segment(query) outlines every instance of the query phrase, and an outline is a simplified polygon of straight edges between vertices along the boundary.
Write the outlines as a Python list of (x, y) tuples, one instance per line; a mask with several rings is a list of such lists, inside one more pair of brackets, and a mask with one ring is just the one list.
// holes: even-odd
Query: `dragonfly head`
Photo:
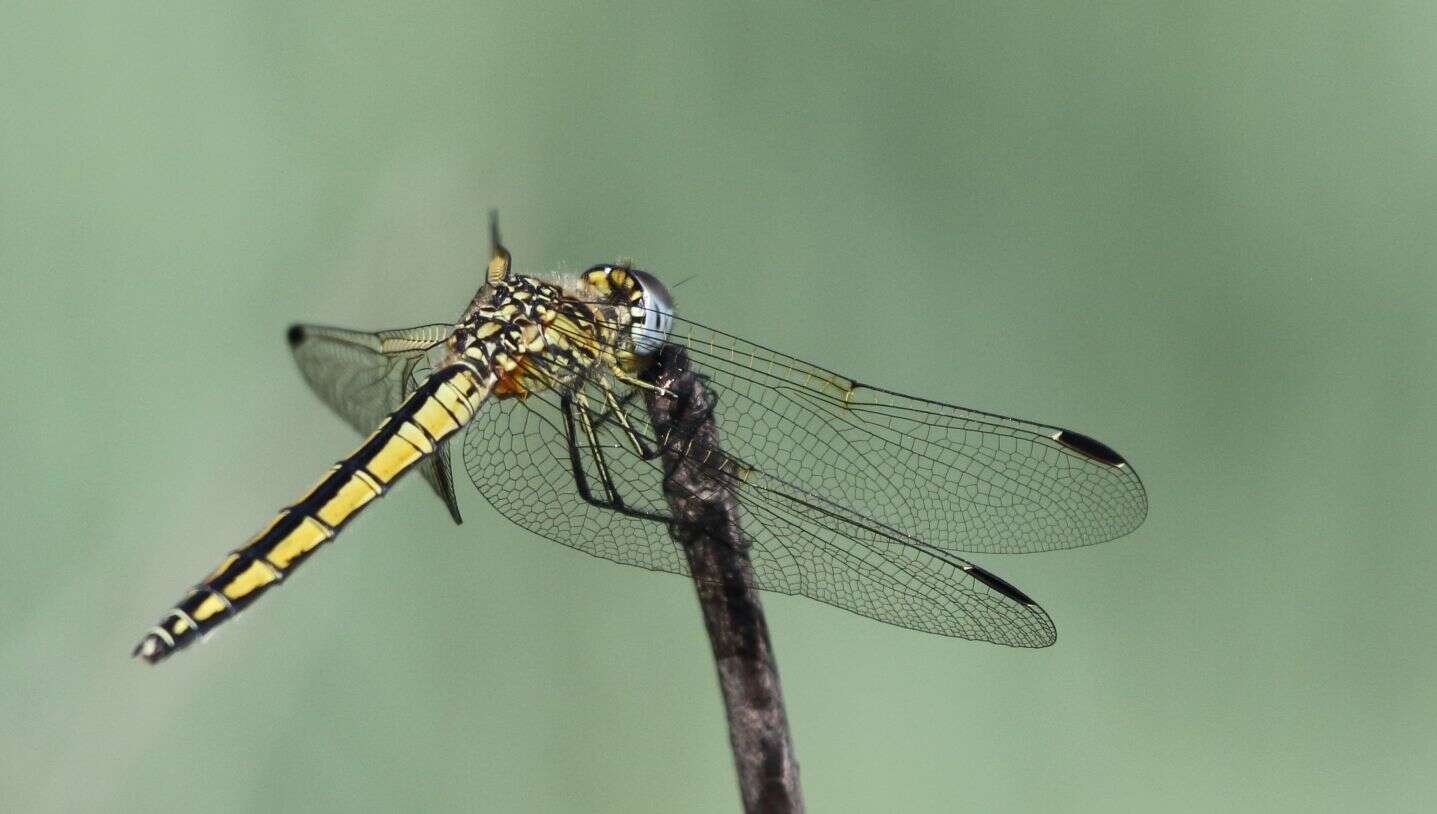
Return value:
[(671, 295), (666, 287), (653, 274), (631, 268), (629, 272), (638, 284), (642, 296), (636, 306), (643, 311), (634, 315), (634, 320), (629, 329), (633, 340), (635, 353), (640, 356), (654, 356), (667, 340), (673, 325), (674, 310)]

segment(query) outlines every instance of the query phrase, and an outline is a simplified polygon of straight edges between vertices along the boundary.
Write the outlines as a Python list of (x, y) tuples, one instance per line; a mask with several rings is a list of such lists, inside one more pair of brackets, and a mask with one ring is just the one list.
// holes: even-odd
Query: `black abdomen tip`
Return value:
[(1075, 451), (1091, 459), (1116, 467), (1125, 465), (1126, 461), (1113, 449), (1091, 437), (1067, 430), (1061, 430), (1054, 436), (1054, 440)]
[(151, 664), (157, 663), (172, 652), (173, 647), (157, 634), (151, 633), (141, 640), (134, 650), (132, 656), (142, 659)]
[(306, 336), (306, 331), (302, 325), (294, 324), (288, 330), (286, 336), (289, 346), (293, 348), (303, 342)]

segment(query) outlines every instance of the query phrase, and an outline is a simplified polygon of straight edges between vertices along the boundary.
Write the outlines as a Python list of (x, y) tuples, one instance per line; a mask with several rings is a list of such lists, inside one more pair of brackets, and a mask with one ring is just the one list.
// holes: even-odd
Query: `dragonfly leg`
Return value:
[[(580, 390), (573, 399), (568, 399), (570, 418), (576, 412), (605, 493), (608, 506), (617, 509), (622, 509), (625, 505), (619, 495), (608, 467), (604, 452), (594, 428), (594, 421), (585, 395)], [(577, 461), (578, 457), (576, 438), (571, 429), (569, 434), (571, 454), (571, 461)]]
[(643, 461), (653, 460), (659, 456), (659, 451), (648, 443), (633, 427), (629, 421), (626, 411), (626, 406), (637, 396), (638, 390), (632, 390), (626, 394), (622, 401), (617, 398), (611, 388), (601, 385), (610, 410), (627, 438), (633, 446), (635, 453)]
[[(671, 523), (672, 517), (630, 508), (623, 500), (605, 457), (605, 452), (593, 429), (595, 425), (594, 416), (589, 413), (587, 401), (575, 400), (566, 395), (561, 398), (561, 411), (564, 416), (565, 432), (573, 478), (581, 498), (591, 505), (637, 518)], [(604, 499), (595, 495), (582, 462), (579, 447), (579, 432), (581, 428), (603, 485)]]
[(616, 364), (610, 367), (610, 371), (618, 381), (634, 389), (651, 391), (658, 395), (670, 397), (676, 397), (675, 393), (661, 386), (630, 375)]

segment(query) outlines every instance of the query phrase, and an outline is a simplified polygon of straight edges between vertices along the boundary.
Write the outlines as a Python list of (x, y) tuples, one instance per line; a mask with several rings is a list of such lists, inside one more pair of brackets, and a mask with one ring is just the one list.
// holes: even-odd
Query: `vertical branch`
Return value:
[[(761, 604), (752, 584), (752, 567), (747, 554), (748, 541), (740, 530), (737, 499), (731, 484), (732, 464), (719, 465), (723, 459), (714, 418), (714, 399), (705, 389), (702, 377), (691, 371), (684, 350), (667, 345), (656, 364), (653, 382), (667, 392), (646, 394), (647, 406), (659, 439), (665, 471), (664, 496), (677, 519), (670, 532), (687, 556), (716, 664), (742, 796), (746, 812), (797, 812), (803, 810), (797, 763), (785, 713), (778, 673)], [(706, 451), (695, 455), (684, 454), (691, 449)]]

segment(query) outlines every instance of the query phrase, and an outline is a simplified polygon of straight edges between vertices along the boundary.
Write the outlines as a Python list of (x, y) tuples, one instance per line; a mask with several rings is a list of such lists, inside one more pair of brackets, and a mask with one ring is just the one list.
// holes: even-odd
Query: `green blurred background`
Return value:
[(0, 330), (5, 398), (0, 505), (0, 790), (10, 811), (735, 811), (739, 805), (713, 669), (690, 584), (586, 557), (512, 527), (467, 490), (461, 529), (417, 483), (406, 485), (253, 612), (157, 670), (128, 658), (135, 640), (184, 589), (357, 441), (303, 386), (281, 338), (293, 319), (376, 328), (452, 319), (477, 286), (486, 250), (485, 211), (498, 206), (520, 270), (557, 270), (628, 257), (674, 281), (685, 314), (901, 390), (1076, 427), (1111, 443), (1135, 463), (1150, 489), (1151, 517), (1132, 537), (1089, 550), (979, 559), (1043, 602), (1061, 629), (1056, 647), (1032, 653), (911, 633), (797, 598), (767, 601), (808, 801), (813, 811), (1430, 810), (1437, 805), (1432, 517), (1437, 280), (1437, 6), (1393, 3), (689, 4), (560, 5), (441, 3), (408, 9), (333, 3), (89, 3), (0, 10)]

